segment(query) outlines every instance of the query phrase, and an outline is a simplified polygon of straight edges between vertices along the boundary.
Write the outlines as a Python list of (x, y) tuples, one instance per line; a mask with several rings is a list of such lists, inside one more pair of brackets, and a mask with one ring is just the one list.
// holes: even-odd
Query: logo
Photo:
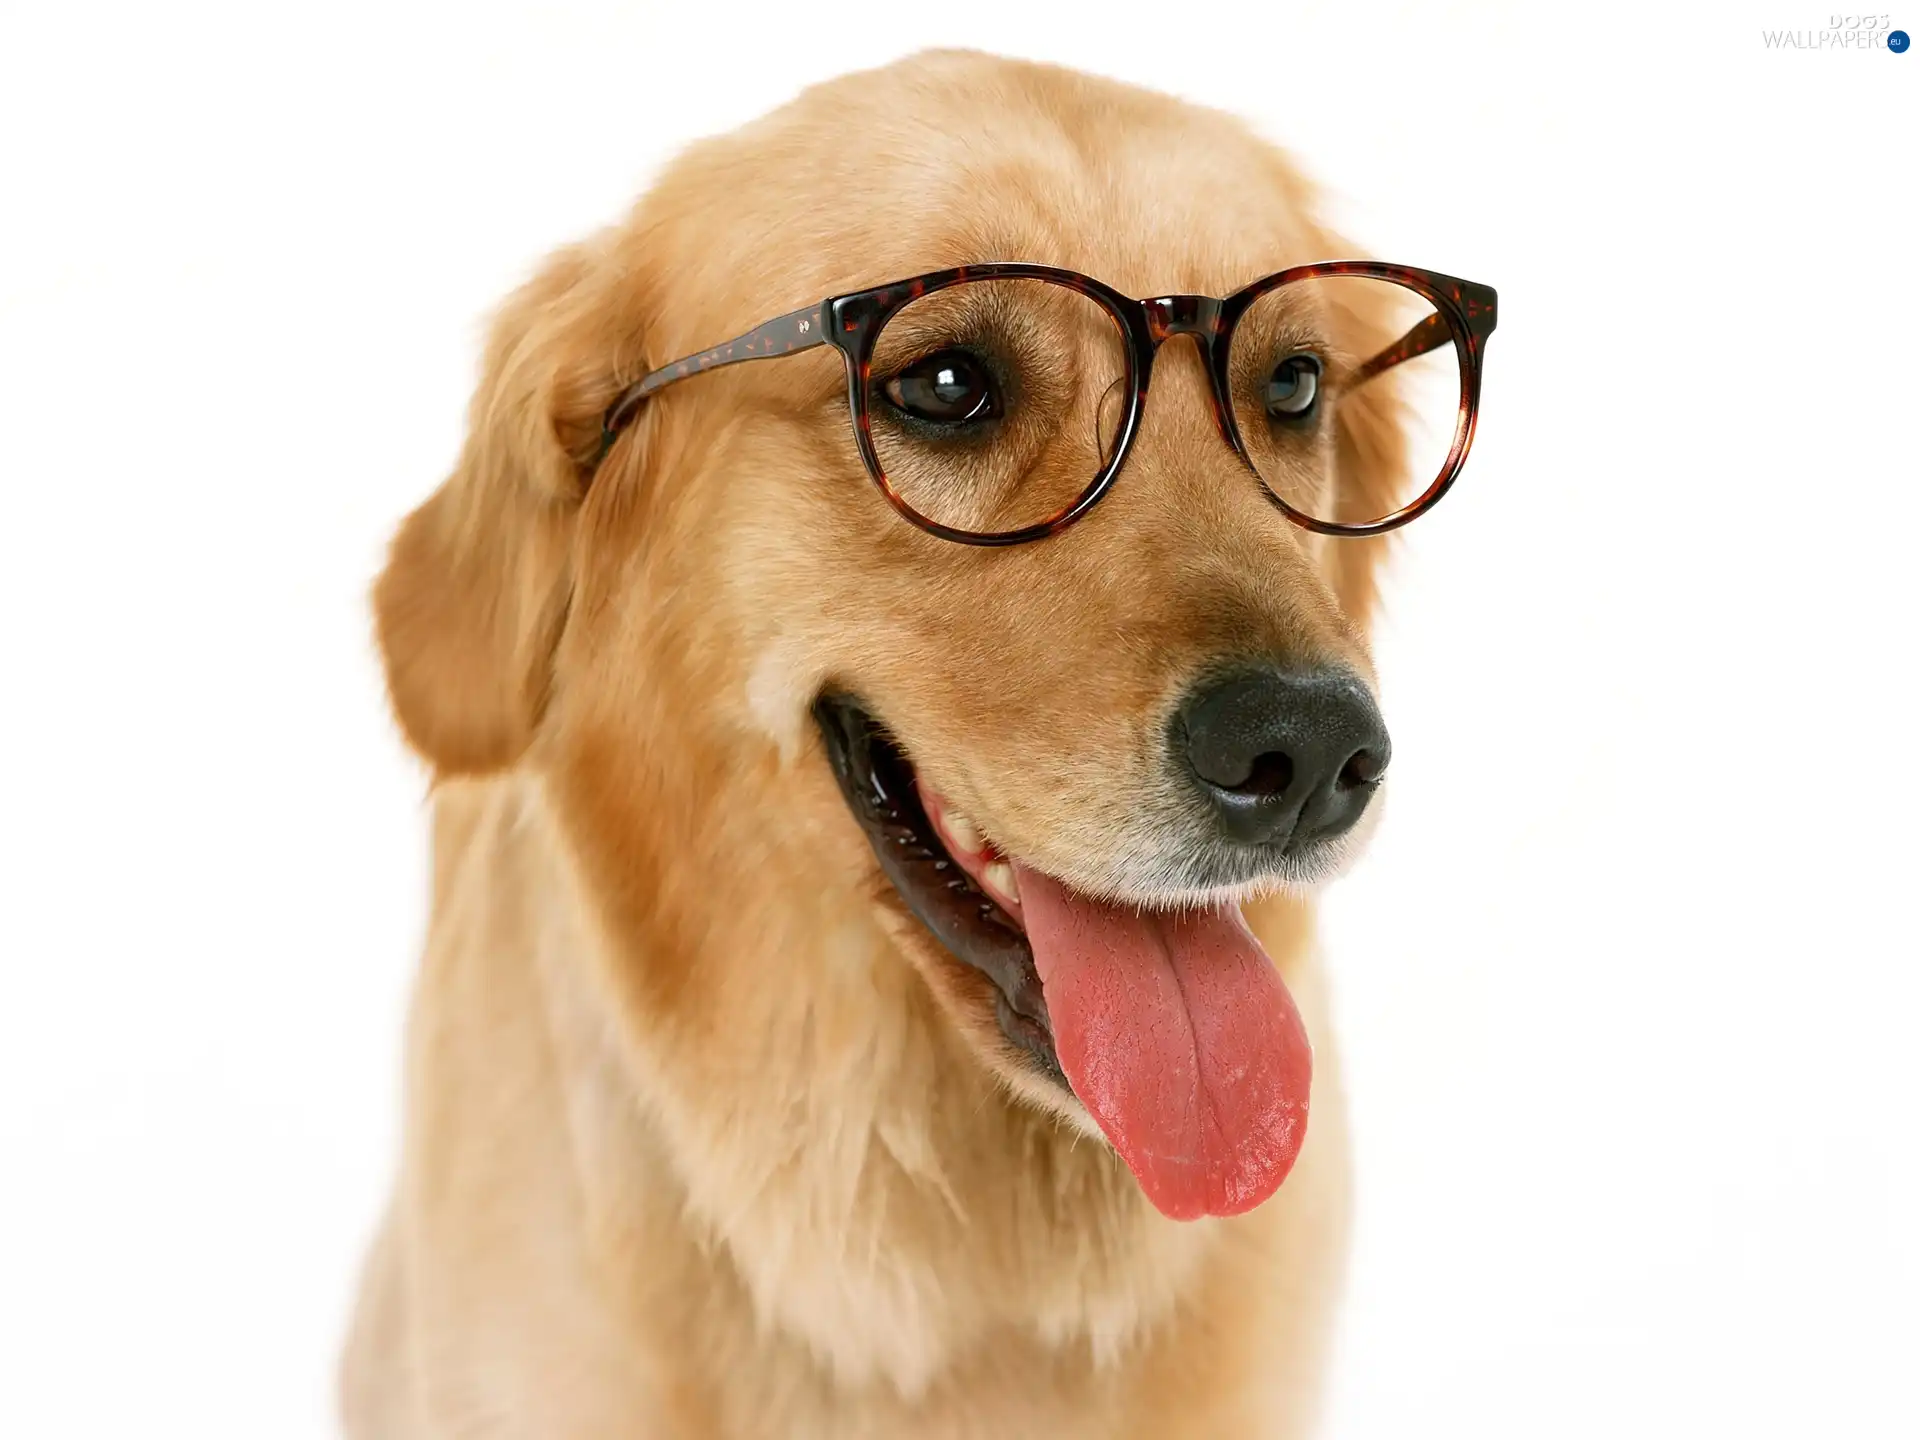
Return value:
[(1887, 50), (1903, 54), (1910, 42), (1906, 31), (1891, 29), (1890, 15), (1851, 14), (1829, 14), (1827, 28), (1823, 30), (1763, 30), (1765, 48), (1803, 50)]
[(800, 333), (805, 334), (809, 332), (811, 327), (809, 320), (802, 319), (798, 324), (798, 329)]

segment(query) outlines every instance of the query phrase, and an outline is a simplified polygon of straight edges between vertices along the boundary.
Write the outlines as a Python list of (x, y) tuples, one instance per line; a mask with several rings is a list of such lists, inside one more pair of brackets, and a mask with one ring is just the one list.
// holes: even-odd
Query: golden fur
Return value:
[[(1314, 219), (1311, 194), (1282, 156), (1229, 117), (1061, 69), (939, 52), (813, 89), (771, 116), (682, 156), (622, 224), (553, 258), (498, 316), (458, 468), (401, 529), (374, 597), (393, 703), (406, 738), (435, 768), (433, 918), (410, 1026), (405, 1147), (395, 1199), (370, 1258), (343, 1375), (350, 1436), (1296, 1436), (1310, 1427), (1343, 1248), (1346, 1161), (1336, 1068), (1306, 899), (1280, 895), (1248, 907), (1317, 1044), (1311, 1139), (1279, 1196), (1244, 1218), (1179, 1224), (1158, 1215), (1079, 1109), (1018, 1064), (992, 1022), (985, 981), (941, 950), (894, 898), (827, 771), (807, 708), (827, 683), (857, 688), (900, 736), (924, 776), (1011, 852), (1089, 889), (1123, 890), (1119, 856), (1173, 696), (1221, 653), (1277, 653), (1368, 668), (1364, 642), (1378, 542), (1323, 541), (1279, 517), (1214, 431), (1196, 352), (1169, 344), (1128, 469), (1095, 515), (1057, 539), (993, 552), (922, 536), (890, 512), (853, 453), (838, 357), (826, 350), (702, 375), (658, 397), (593, 475), (600, 412), (626, 380), (818, 297), (967, 261), (1026, 258), (1075, 267), (1137, 295), (1227, 290), (1283, 265), (1352, 253)], [(1400, 444), (1387, 410), (1356, 405), (1341, 411), (1339, 484), (1365, 487)]]

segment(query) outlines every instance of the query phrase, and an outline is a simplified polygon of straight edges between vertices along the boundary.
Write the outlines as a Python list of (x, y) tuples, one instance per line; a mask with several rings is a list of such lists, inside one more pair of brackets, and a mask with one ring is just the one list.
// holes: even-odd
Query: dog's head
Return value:
[[(1301, 1139), (1308, 1054), (1296, 1015), (1234, 905), (1258, 887), (1318, 880), (1346, 856), (1387, 757), (1364, 638), (1382, 540), (1322, 537), (1288, 521), (1217, 432), (1200, 351), (1181, 339), (1164, 345), (1128, 463), (1100, 505), (1056, 537), (1001, 549), (949, 543), (906, 524), (870, 479), (854, 443), (841, 360), (830, 348), (697, 376), (651, 399), (602, 462), (601, 415), (627, 381), (800, 305), (945, 266), (1019, 258), (1075, 268), (1130, 294), (1226, 293), (1255, 276), (1347, 252), (1314, 218), (1310, 193), (1282, 156), (1228, 117), (1067, 71), (939, 53), (815, 89), (760, 123), (690, 150), (619, 227), (552, 260), (497, 319), (457, 472), (402, 528), (375, 596), (393, 700), (410, 742), (443, 774), (526, 766), (540, 774), (616, 951), (623, 1006), (668, 1073), (786, 1115), (809, 1071), (872, 1062), (907, 1033), (927, 1066), (963, 1066), (1012, 1090), (992, 1104), (1100, 1124), (1161, 1209), (1184, 1215), (1243, 1210), (1277, 1185)], [(1298, 462), (1301, 484), (1363, 498), (1397, 468), (1403, 443), (1385, 385), (1332, 405)], [(1077, 342), (1036, 313), (1033, 333), (1065, 353)]]

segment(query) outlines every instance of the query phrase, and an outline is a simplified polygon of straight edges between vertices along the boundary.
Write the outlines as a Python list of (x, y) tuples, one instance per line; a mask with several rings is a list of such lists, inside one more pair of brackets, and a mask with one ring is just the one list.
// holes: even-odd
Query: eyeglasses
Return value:
[[(1112, 487), (1138, 434), (1156, 352), (1170, 336), (1192, 335), (1200, 346), (1218, 431), (1288, 518), (1312, 531), (1339, 536), (1377, 535), (1411, 522), (1447, 492), (1463, 465), (1474, 435), (1485, 343), (1496, 324), (1494, 289), (1430, 271), (1373, 262), (1333, 260), (1282, 270), (1222, 298), (1181, 294), (1137, 301), (1079, 272), (1031, 263), (990, 263), (947, 270), (835, 297), (769, 321), (736, 339), (658, 368), (624, 390), (603, 417), (602, 460), (649, 397), (672, 383), (718, 367), (831, 345), (843, 356), (855, 445), (894, 510), (935, 537), (972, 545), (1010, 545), (1052, 536), (1087, 513)], [(1376, 443), (1352, 465), (1368, 472), (1365, 484), (1343, 482), (1334, 460), (1344, 413), (1386, 420), (1405, 444)]]

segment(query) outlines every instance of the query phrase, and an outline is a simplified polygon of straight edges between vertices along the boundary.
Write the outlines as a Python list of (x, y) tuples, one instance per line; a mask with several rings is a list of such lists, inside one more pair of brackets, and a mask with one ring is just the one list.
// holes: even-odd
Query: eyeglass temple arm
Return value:
[[(1349, 383), (1356, 388), (1386, 370), (1453, 342), (1453, 332), (1445, 317), (1436, 309), (1415, 325), (1399, 339), (1357, 367)], [(1494, 328), (1496, 316), (1496, 293), (1485, 286), (1463, 286), (1460, 299), (1467, 321), (1469, 332), (1476, 342), (1483, 342)]]
[(1349, 386), (1356, 387), (1369, 381), (1386, 370), (1452, 342), (1453, 335), (1443, 316), (1437, 311), (1429, 314), (1399, 339), (1358, 366), (1348, 381)]
[(675, 382), (701, 372), (751, 360), (781, 357), (825, 343), (827, 315), (822, 303), (774, 318), (742, 335), (714, 347), (657, 368), (620, 393), (603, 417), (601, 457), (609, 450), (620, 432), (634, 420), (641, 404), (655, 392)]

